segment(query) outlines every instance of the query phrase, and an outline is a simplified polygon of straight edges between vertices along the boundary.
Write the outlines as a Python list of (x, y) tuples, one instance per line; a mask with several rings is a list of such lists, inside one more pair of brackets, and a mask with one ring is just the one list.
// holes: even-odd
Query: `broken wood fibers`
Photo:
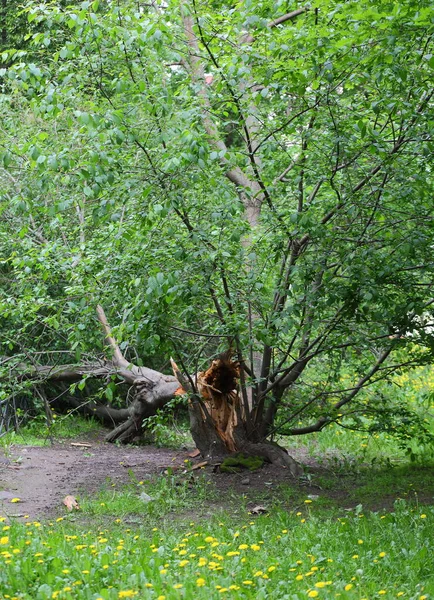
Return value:
[[(225, 353), (215, 360), (207, 370), (197, 374), (197, 390), (201, 397), (202, 403), (201, 410), (203, 421), (210, 417), (218, 435), (229, 451), (233, 452), (237, 450), (234, 438), (234, 430), (237, 424), (240, 407), (239, 396), (237, 390), (239, 375), (239, 363), (231, 360), (229, 353)], [(177, 389), (177, 396), (186, 392), (183, 388)], [(172, 363), (176, 375), (176, 365)]]

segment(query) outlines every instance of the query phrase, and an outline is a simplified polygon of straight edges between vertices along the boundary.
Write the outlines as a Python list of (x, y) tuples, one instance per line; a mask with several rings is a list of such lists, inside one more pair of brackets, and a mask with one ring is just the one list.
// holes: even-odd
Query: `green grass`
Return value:
[[(4, 598), (51, 599), (113, 600), (124, 597), (169, 600), (181, 598), (198, 599), (231, 598), (274, 599), (335, 598), (350, 599), (397, 598), (416, 599), (434, 594), (434, 532), (434, 508), (411, 507), (401, 500), (390, 514), (381, 514), (358, 511), (340, 518), (325, 516), (314, 503), (307, 503), (299, 514), (280, 511), (253, 519), (247, 512), (235, 519), (228, 514), (200, 523), (195, 522), (150, 526), (126, 527), (120, 515), (104, 528), (86, 527), (72, 521), (69, 516), (47, 524), (31, 523), (0, 526), (0, 589)], [(83, 511), (90, 515), (100, 511), (100, 498), (83, 503)], [(194, 503), (194, 493), (189, 500)]]
[(191, 511), (192, 504), (196, 506), (195, 512), (200, 512), (200, 507), (205, 507), (216, 499), (216, 494), (213, 486), (210, 481), (203, 477), (190, 478), (189, 476), (181, 477), (169, 474), (155, 479), (142, 481), (134, 481), (128, 485), (124, 485), (117, 489), (115, 484), (109, 484), (92, 497), (84, 497), (81, 503), (84, 515), (107, 518), (108, 514), (114, 518), (123, 517), (130, 515), (137, 516), (142, 522), (146, 521), (150, 525), (165, 518), (168, 514), (182, 514)]
[(101, 426), (98, 422), (92, 419), (86, 419), (74, 414), (56, 416), (51, 427), (47, 427), (45, 420), (38, 419), (34, 419), (17, 431), (11, 431), (6, 433), (0, 437), (0, 447), (6, 451), (13, 445), (40, 446), (50, 445), (52, 440), (58, 440), (76, 438), (100, 430)]

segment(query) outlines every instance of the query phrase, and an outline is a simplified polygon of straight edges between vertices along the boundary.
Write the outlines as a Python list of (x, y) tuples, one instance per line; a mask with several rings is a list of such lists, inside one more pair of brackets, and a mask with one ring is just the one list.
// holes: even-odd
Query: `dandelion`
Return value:
[(131, 590), (126, 590), (122, 591), (119, 591), (118, 596), (119, 599), (124, 598), (131, 598), (137, 595), (138, 593), (137, 591)]
[(187, 566), (185, 565), (189, 564), (190, 561), (188, 560), (182, 560), (181, 562), (180, 560), (179, 566), (182, 567)]
[(420, 517), (422, 519), (424, 519), (428, 516), (425, 514), (421, 514)]
[(359, 555), (358, 554), (354, 554), (352, 557), (352, 559), (358, 559), (359, 557)]
[(323, 582), (321, 581), (314, 584), (316, 588), (322, 588), (328, 585), (328, 583), (327, 582)]
[(383, 551), (379, 553), (379, 557), (382, 558), (386, 556), (386, 552)]
[(303, 580), (304, 576), (300, 574), (296, 576), (295, 579), (296, 581), (300, 581)]
[(313, 598), (318, 596), (318, 591), (314, 590), (312, 590), (308, 592), (308, 597), (309, 597)]
[(246, 580), (242, 582), (244, 585), (250, 586), (248, 585), (253, 585), (253, 581), (249, 580)]
[(379, 593), (377, 594), (382, 595), (384, 595), (388, 592), (385, 590), (381, 590), (377, 592)]
[(277, 567), (273, 565), (268, 568), (268, 572), (273, 572), (276, 568)]
[(182, 584), (176, 584), (172, 587), (175, 589), (181, 589), (183, 587)]
[(260, 550), (260, 546), (256, 544), (253, 544), (249, 547), (254, 551), (258, 551)]
[(21, 502), (21, 499), (19, 498), (13, 498), (9, 501), (12, 503), (17, 503)]
[(9, 537), (8, 536), (4, 536), (0, 538), (0, 545), (7, 545), (9, 541)]
[(238, 550), (244, 550), (249, 548), (248, 544), (240, 544), (238, 548), (240, 549)]
[(344, 591), (348, 591), (352, 589), (353, 588), (353, 584), (350, 583), (346, 585), (344, 589), (346, 590)]
[(201, 578), (198, 578), (196, 581), (196, 586), (198, 587), (202, 587), (206, 585), (206, 583), (205, 579)]

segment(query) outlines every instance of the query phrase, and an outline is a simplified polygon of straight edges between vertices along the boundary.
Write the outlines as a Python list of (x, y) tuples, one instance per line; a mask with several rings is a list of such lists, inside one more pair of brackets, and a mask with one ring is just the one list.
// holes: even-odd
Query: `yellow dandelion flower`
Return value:
[(296, 576), (295, 579), (296, 581), (300, 581), (303, 580), (304, 576), (300, 574)]
[(198, 587), (202, 587), (206, 585), (206, 583), (205, 579), (201, 578), (198, 578), (196, 581), (196, 586)]
[(317, 582), (313, 585), (316, 585), (314, 586), (318, 588), (322, 588), (326, 586), (327, 586), (327, 582), (319, 581), (321, 582)]
[(181, 589), (183, 587), (182, 584), (176, 584), (172, 587), (175, 589)]
[(256, 544), (253, 544), (249, 547), (254, 551), (258, 551), (260, 550), (260, 546)]
[(382, 551), (384, 552), (380, 552), (379, 554), (379, 557), (382, 558), (386, 556), (386, 552)]
[(253, 585), (253, 581), (249, 580), (244, 580), (242, 583), (245, 585)]
[(425, 514), (421, 514), (420, 517), (422, 519), (424, 519), (428, 516)]
[(21, 499), (19, 498), (13, 498), (9, 501), (12, 503), (17, 503), (21, 502)]
[(308, 592), (308, 597), (309, 597), (313, 598), (318, 596), (318, 591), (314, 590), (312, 590)]
[(377, 594), (382, 595), (384, 595), (388, 592), (385, 590), (381, 590), (377, 592), (379, 593)]
[(239, 551), (240, 550), (244, 550), (249, 548), (248, 544), (242, 544), (238, 546)]
[(7, 545), (9, 542), (9, 538), (8, 536), (4, 536), (0, 538), (0, 545)]
[(350, 583), (346, 585), (344, 589), (346, 590), (344, 591), (348, 591), (352, 589), (353, 588), (353, 584)]

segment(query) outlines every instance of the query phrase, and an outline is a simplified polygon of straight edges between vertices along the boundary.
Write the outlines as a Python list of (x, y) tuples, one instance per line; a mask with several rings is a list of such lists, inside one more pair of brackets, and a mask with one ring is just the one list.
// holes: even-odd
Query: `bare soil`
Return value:
[[(185, 473), (185, 460), (198, 464), (201, 458), (192, 459), (187, 449), (177, 451), (149, 446), (118, 446), (104, 442), (103, 432), (96, 432), (84, 438), (58, 441), (46, 447), (15, 446), (5, 455), (0, 455), (0, 516), (19, 517), (26, 515), (33, 519), (42, 519), (65, 513), (63, 499), (68, 495), (91, 495), (96, 492), (107, 482), (118, 484), (128, 483), (135, 477), (138, 481), (164, 475), (168, 468)], [(353, 494), (359, 484), (354, 477), (337, 477), (315, 462), (304, 449), (298, 449), (293, 455), (305, 468), (307, 476), (295, 481), (287, 470), (268, 464), (256, 471), (231, 474), (215, 472), (211, 466), (199, 471), (211, 479), (216, 488), (221, 508), (228, 507), (241, 496), (251, 506), (275, 502), (277, 498), (282, 498), (282, 504), (292, 508), (310, 495), (332, 505), (349, 509), (359, 503)], [(376, 510), (391, 508), (397, 495), (384, 493), (366, 503)], [(321, 475), (331, 478), (337, 484), (323, 489), (316, 482)], [(433, 503), (433, 494), (418, 494), (418, 503)], [(78, 443), (89, 443), (90, 447), (71, 445)], [(10, 503), (15, 498), (21, 499), (16, 503)]]

